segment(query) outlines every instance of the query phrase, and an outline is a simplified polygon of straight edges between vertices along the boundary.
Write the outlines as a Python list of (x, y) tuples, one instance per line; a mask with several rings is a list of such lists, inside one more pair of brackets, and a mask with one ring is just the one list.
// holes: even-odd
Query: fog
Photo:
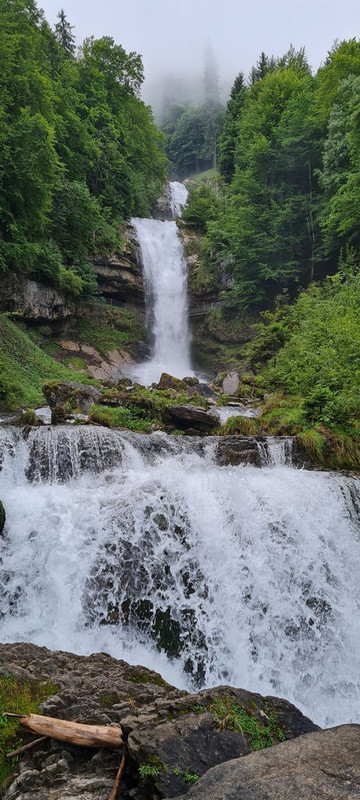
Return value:
[(110, 35), (127, 50), (139, 52), (143, 57), (146, 78), (143, 90), (143, 98), (158, 109), (162, 101), (163, 78), (168, 78), (173, 88), (177, 85), (179, 93), (197, 100), (202, 75), (205, 47), (210, 42), (218, 65), (219, 77), (224, 99), (236, 75), (241, 71), (247, 75), (263, 49), (268, 55), (281, 56), (293, 44), (296, 49), (305, 46), (309, 61), (313, 69), (317, 69), (336, 39), (347, 39), (358, 36), (360, 31), (360, 0), (283, 0), (258, 0), (252, 3), (241, 0), (185, 0), (174, 2), (170, 0), (105, 0), (88, 0), (86, 5), (80, 0), (39, 0), (47, 19), (53, 26), (59, 8), (63, 6), (69, 21), (73, 26), (78, 45), (85, 37)]

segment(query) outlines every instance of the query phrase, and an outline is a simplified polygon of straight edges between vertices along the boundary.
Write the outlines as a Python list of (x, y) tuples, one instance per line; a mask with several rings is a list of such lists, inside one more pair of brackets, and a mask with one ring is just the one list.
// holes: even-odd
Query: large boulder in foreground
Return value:
[(219, 416), (215, 413), (209, 413), (200, 407), (191, 405), (181, 405), (177, 406), (168, 407), (168, 413), (171, 419), (178, 428), (199, 430), (206, 432), (212, 430), (220, 425), (220, 421)]
[(308, 734), (292, 741), (285, 742), (275, 747), (254, 753), (243, 759), (237, 759), (220, 765), (208, 771), (187, 794), (183, 794), (177, 800), (225, 800), (350, 800), (360, 800), (360, 725), (344, 725), (334, 728)]
[[(267, 746), (286, 739), (314, 730), (316, 726), (291, 704), (286, 701), (224, 686), (191, 694), (170, 686), (156, 673), (143, 667), (135, 667), (102, 653), (86, 657), (58, 651), (54, 652), (29, 644), (0, 645), (0, 682), (5, 676), (42, 694), (42, 712), (47, 715), (91, 724), (122, 725), (126, 746), (126, 768), (118, 795), (136, 800), (153, 800), (185, 794), (197, 780), (213, 766), (245, 755), (258, 746)], [(16, 771), (4, 797), (8, 800), (57, 800), (61, 797), (70, 800), (108, 800), (120, 758), (119, 751), (93, 751), (48, 739), (20, 756)], [(34, 737), (24, 733), (24, 743)]]

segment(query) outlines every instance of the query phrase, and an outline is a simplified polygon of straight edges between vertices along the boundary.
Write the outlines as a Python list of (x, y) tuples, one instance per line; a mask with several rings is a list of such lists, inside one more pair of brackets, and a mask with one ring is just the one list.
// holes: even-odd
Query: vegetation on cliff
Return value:
[(91, 259), (96, 252), (106, 253), (121, 245), (121, 220), (133, 214), (146, 215), (160, 193), (165, 177), (166, 158), (163, 149), (163, 137), (154, 125), (150, 109), (138, 98), (143, 76), (142, 59), (135, 53), (128, 53), (109, 36), (87, 39), (76, 55), (71, 27), (62, 11), (54, 32), (33, 0), (0, 0), (0, 52), (1, 64), (0, 109), (1, 124), (0, 141), (1, 160), (0, 179), (0, 273), (16, 273), (39, 278), (74, 296), (93, 294), (96, 284)]

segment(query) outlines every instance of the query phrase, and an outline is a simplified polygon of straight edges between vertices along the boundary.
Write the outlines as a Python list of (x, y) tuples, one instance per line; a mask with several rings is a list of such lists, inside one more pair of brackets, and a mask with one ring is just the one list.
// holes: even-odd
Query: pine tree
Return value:
[(68, 57), (73, 57), (75, 52), (75, 38), (72, 32), (73, 28), (68, 21), (65, 14), (64, 9), (61, 9), (57, 16), (59, 21), (55, 26), (55, 36), (56, 38), (62, 46)]

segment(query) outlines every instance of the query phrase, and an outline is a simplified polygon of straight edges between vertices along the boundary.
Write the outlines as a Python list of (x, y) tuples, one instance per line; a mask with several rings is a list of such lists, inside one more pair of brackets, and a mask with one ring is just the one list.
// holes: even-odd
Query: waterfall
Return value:
[[(179, 378), (192, 374), (190, 355), (190, 338), (188, 320), (187, 287), (187, 266), (181, 241), (175, 221), (167, 222), (151, 219), (132, 218), (132, 223), (135, 229), (140, 248), (140, 253), (143, 270), (147, 303), (148, 322), (152, 332), (154, 341), (152, 359), (134, 368), (131, 376), (143, 384), (149, 384), (154, 381), (158, 381), (162, 372), (167, 372)], [(176, 182), (170, 184), (172, 217), (179, 216), (182, 207), (186, 201), (187, 191), (184, 185)]]
[(168, 681), (185, 688), (228, 682), (254, 691), (287, 697), (318, 723), (327, 725), (360, 720), (360, 634), (359, 630), (360, 482), (355, 476), (298, 470), (284, 464), (286, 441), (271, 441), (266, 467), (217, 466), (215, 438), (170, 437), (163, 433), (145, 435), (88, 427), (35, 428), (28, 434), (0, 428), (0, 497), (6, 508), (6, 523), (1, 542), (0, 614), (2, 621), (2, 642), (30, 641), (53, 648), (85, 653), (105, 650), (117, 657), (158, 669)]

